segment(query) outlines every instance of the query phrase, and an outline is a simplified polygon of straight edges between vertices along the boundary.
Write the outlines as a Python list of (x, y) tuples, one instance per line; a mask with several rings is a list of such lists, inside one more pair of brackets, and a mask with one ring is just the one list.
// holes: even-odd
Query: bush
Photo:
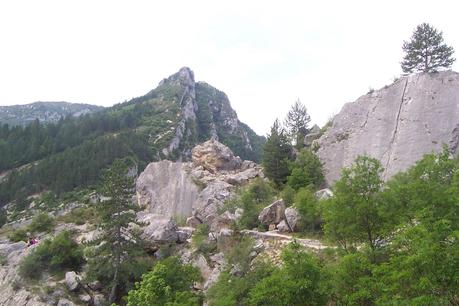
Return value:
[(299, 226), (300, 230), (308, 232), (312, 232), (320, 230), (321, 220), (320, 216), (320, 212), (317, 199), (313, 191), (309, 188), (303, 188), (298, 191), (295, 197), (295, 205), (300, 215), (300, 222)]
[(323, 169), (322, 164), (320, 160), (311, 150), (304, 149), (300, 151), (300, 152), (297, 158), (294, 162), (290, 163), (289, 167), (291, 172), (287, 179), (287, 184), (296, 190), (305, 187), (312, 186), (315, 188), (319, 188), (323, 185), (324, 181)]
[(72, 238), (70, 232), (64, 230), (52, 240), (45, 240), (27, 256), (20, 261), (19, 273), (23, 278), (34, 279), (39, 279), (43, 271), (48, 270), (53, 274), (67, 270), (78, 270), (83, 262), (84, 262), (82, 249)]
[(165, 305), (177, 305), (197, 306), (202, 304), (202, 297), (192, 290), (193, 283), (201, 280), (199, 269), (189, 264), (182, 264), (177, 257), (170, 257), (157, 263), (152, 271), (142, 276), (142, 281), (136, 283), (135, 288), (128, 293), (127, 300), (127, 305), (156, 305), (160, 306)]
[(29, 231), (37, 233), (38, 232), (49, 232), (53, 229), (55, 224), (54, 219), (47, 214), (45, 213), (40, 213), (34, 217), (31, 223), (28, 228)]
[(287, 185), (286, 185), (282, 191), (280, 195), (282, 199), (283, 199), (286, 206), (287, 207), (291, 206), (294, 202), (295, 195), (295, 191), (291, 186)]
[(27, 241), (27, 233), (26, 229), (21, 228), (14, 230), (8, 237), (8, 239), (12, 241), (12, 242)]
[(210, 230), (209, 225), (205, 224), (200, 224), (193, 235), (192, 240), (193, 244), (198, 252), (207, 255), (217, 250), (217, 245), (214, 241), (209, 241), (208, 237)]

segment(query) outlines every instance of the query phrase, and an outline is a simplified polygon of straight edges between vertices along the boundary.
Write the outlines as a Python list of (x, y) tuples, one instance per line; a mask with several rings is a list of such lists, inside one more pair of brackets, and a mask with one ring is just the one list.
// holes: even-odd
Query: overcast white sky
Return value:
[(188, 65), (194, 72), (196, 80), (205, 81), (227, 93), (240, 119), (251, 126), (259, 134), (266, 134), (276, 117), (283, 118), (293, 102), (299, 98), (307, 107), (314, 123), (322, 125), (347, 102), (353, 101), (372, 87), (376, 89), (392, 82), (393, 78), (400, 75), (401, 47), (403, 40), (408, 40), (417, 23), (428, 22), (443, 31), (445, 42), (459, 51), (459, 22), (457, 1), (273, 1), (113, 1), (63, 1), (36, 0), (32, 1), (0, 1), (0, 105), (24, 104), (36, 101), (63, 101), (89, 103), (107, 106), (144, 94), (156, 86), (161, 79)]

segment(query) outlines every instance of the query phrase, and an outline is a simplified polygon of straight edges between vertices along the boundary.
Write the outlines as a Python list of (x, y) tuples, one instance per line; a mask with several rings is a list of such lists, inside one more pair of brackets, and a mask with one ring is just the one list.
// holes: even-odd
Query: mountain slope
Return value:
[(225, 94), (209, 85), (195, 82), (193, 72), (188, 68), (182, 68), (179, 72), (161, 81), (158, 87), (145, 95), (100, 111), (75, 118), (68, 117), (53, 124), (40, 124), (36, 122), (23, 128), (0, 128), (0, 177), (4, 177), (0, 184), (0, 206), (14, 199), (22, 199), (27, 195), (44, 190), (50, 190), (57, 194), (96, 184), (101, 170), (109, 165), (117, 158), (131, 157), (138, 161), (140, 171), (150, 162), (163, 159), (180, 160), (188, 160), (191, 156), (191, 149), (199, 142), (212, 138), (216, 139), (227, 145), (242, 159), (259, 160), (264, 138), (256, 135), (249, 127), (239, 121)]
[(459, 74), (451, 71), (445, 71), (432, 74), (422, 73), (403, 77), (390, 85), (361, 97), (355, 102), (346, 104), (333, 120), (333, 125), (317, 142), (319, 156), (324, 163), (327, 181), (331, 183), (339, 178), (340, 170), (350, 165), (358, 155), (366, 154), (379, 159), (385, 169), (384, 178), (388, 179), (398, 172), (406, 170), (424, 155), (433, 151), (438, 152), (444, 144), (448, 145), (452, 153), (456, 153), (459, 142)]
[(23, 126), (29, 124), (37, 119), (41, 122), (57, 122), (59, 119), (70, 115), (74, 117), (78, 117), (82, 115), (87, 114), (101, 110), (104, 107), (93, 105), (76, 103), (60, 102), (36, 102), (31, 104), (8, 106), (0, 106), (0, 124), (19, 125)]

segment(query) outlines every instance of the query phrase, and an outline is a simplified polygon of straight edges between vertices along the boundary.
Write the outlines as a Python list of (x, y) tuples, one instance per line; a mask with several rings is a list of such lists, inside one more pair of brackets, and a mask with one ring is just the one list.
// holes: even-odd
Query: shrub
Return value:
[(318, 202), (313, 191), (309, 188), (303, 188), (298, 191), (295, 197), (295, 205), (300, 215), (300, 230), (310, 232), (320, 230), (320, 226), (321, 222), (320, 213)]
[(48, 232), (52, 230), (54, 226), (55, 222), (54, 223), (54, 218), (50, 217), (48, 214), (44, 213), (40, 213), (34, 217), (31, 223), (28, 228), (30, 232)]
[(73, 270), (78, 270), (83, 262), (84, 262), (82, 249), (72, 238), (70, 232), (64, 230), (52, 240), (45, 240), (27, 256), (20, 261), (19, 273), (23, 278), (34, 279), (39, 279), (43, 271), (48, 270), (54, 274), (68, 269)]
[(197, 228), (194, 234), (193, 233), (192, 241), (197, 251), (205, 255), (209, 254), (217, 250), (217, 245), (214, 241), (209, 241), (208, 237), (210, 230), (209, 225), (205, 224), (200, 224)]
[(290, 163), (290, 169), (291, 173), (287, 179), (288, 185), (297, 190), (304, 187), (311, 186), (318, 188), (322, 186), (324, 182), (323, 168), (320, 160), (311, 150), (303, 149), (299, 154), (297, 158), (294, 162)]
[(27, 240), (27, 232), (25, 229), (21, 228), (14, 230), (8, 237), (8, 239), (14, 242), (25, 241)]
[(294, 202), (295, 195), (295, 191), (290, 185), (286, 185), (282, 191), (280, 195), (282, 199), (283, 199), (286, 206), (287, 207), (291, 206)]

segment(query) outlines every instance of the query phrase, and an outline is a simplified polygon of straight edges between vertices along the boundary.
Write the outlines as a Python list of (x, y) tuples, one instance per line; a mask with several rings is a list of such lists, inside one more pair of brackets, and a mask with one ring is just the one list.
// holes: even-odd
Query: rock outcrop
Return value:
[(263, 209), (260, 213), (258, 217), (259, 222), (264, 225), (268, 226), (272, 224), (276, 225), (280, 223), (281, 221), (285, 219), (285, 205), (283, 200), (282, 199), (274, 202), (268, 206), (264, 208)]
[(215, 140), (210, 140), (193, 149), (193, 160), (189, 163), (165, 161), (150, 163), (138, 178), (136, 185), (137, 200), (139, 205), (144, 207), (145, 212), (162, 216), (167, 218), (176, 217), (188, 219), (187, 224), (193, 226), (205, 222), (210, 225), (213, 219), (219, 215), (219, 210), (231, 195), (236, 186), (242, 185), (256, 177), (263, 177), (262, 169), (254, 163), (246, 161), (242, 161), (232, 153), (230, 149)]
[(346, 104), (333, 120), (333, 124), (318, 141), (318, 155), (324, 164), (326, 179), (329, 184), (338, 179), (342, 168), (350, 166), (358, 155), (365, 154), (380, 160), (385, 170), (383, 176), (386, 180), (398, 172), (406, 170), (425, 154), (441, 150), (443, 144), (448, 145), (453, 153), (457, 150), (459, 137), (457, 136), (459, 112), (459, 74), (451, 71), (445, 71), (431, 74), (423, 73), (402, 77), (390, 85), (361, 97), (355, 102)]

